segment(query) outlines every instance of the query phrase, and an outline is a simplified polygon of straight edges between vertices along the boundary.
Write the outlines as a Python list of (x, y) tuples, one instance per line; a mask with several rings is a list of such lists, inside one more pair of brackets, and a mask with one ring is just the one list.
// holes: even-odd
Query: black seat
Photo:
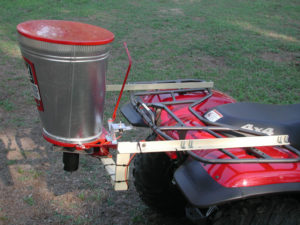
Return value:
[(248, 103), (234, 103), (230, 104), (219, 105), (215, 109), (223, 116), (215, 122), (234, 126), (239, 127), (264, 133), (271, 135), (288, 134), (290, 143), (296, 148), (300, 149), (300, 104), (286, 105), (272, 105), (268, 104)]

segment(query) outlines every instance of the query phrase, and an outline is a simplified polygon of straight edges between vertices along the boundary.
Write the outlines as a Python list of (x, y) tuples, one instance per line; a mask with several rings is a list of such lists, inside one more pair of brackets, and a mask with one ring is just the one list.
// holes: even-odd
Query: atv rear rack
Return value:
[[(136, 85), (143, 87), (147, 87), (152, 90), (132, 93), (130, 99), (131, 103), (135, 109), (141, 116), (147, 125), (158, 135), (165, 140), (175, 140), (164, 131), (178, 131), (180, 139), (185, 139), (186, 131), (195, 131), (200, 130), (208, 133), (219, 139), (224, 140), (223, 136), (247, 137), (256, 136), (263, 136), (267, 137), (266, 134), (261, 133), (214, 122), (209, 121), (197, 112), (194, 108), (208, 99), (212, 96), (212, 82), (205, 82), (201, 80), (191, 79), (187, 79), (183, 80), (172, 80), (152, 82), (140, 82), (131, 84), (133, 88)], [(230, 159), (209, 159), (199, 156), (192, 151), (197, 149), (187, 148), (184, 149), (177, 147), (173, 149), (177, 151), (184, 150), (192, 157), (200, 162), (212, 164), (231, 163), (291, 163), (300, 162), (300, 150), (286, 144), (290, 144), (285, 139), (280, 145), (297, 157), (285, 158), (274, 158), (255, 147), (245, 147), (249, 155), (257, 157), (242, 159), (225, 149), (224, 141), (222, 148), (216, 149), (227, 155)], [(188, 126), (169, 109), (168, 106), (179, 104), (188, 104), (189, 113), (190, 112), (200, 121), (208, 126)], [(163, 110), (172, 118), (177, 122), (177, 126), (160, 126), (155, 113), (160, 111)], [(158, 103), (148, 103), (143, 100), (142, 96), (152, 96), (159, 95), (162, 94), (168, 94), (172, 97), (172, 101), (162, 101)], [(185, 93), (194, 93), (196, 92), (201, 92), (205, 93), (205, 97), (195, 100), (177, 100), (175, 96), (176, 94)], [(190, 147), (194, 140), (186, 140), (180, 143), (190, 142), (191, 143), (186, 145)], [(161, 84), (166, 90), (153, 90), (159, 87)], [(243, 143), (241, 141), (237, 147), (243, 147)], [(176, 84), (180, 84), (181, 87), (176, 89)], [(255, 142), (254, 142), (257, 148), (259, 145)], [(228, 145), (226, 148), (234, 148)], [(199, 150), (204, 149), (199, 146)], [(189, 85), (184, 86), (185, 82)], [(137, 89), (131, 88), (132, 91)]]
[[(180, 156), (187, 154), (201, 162), (209, 164), (234, 163), (294, 163), (300, 161), (300, 152), (296, 149), (288, 145), (288, 135), (267, 136), (263, 134), (248, 130), (227, 126), (209, 121), (197, 113), (193, 108), (211, 97), (213, 93), (211, 89), (213, 86), (213, 82), (205, 82), (200, 80), (190, 79), (185, 80), (173, 80), (153, 82), (143, 82), (127, 84), (125, 87), (120, 85), (107, 85), (105, 90), (112, 91), (124, 90), (139, 91), (131, 94), (130, 100), (134, 112), (133, 116), (136, 120), (136, 112), (140, 114), (143, 120), (139, 125), (151, 128), (159, 136), (161, 141), (118, 142), (116, 139), (116, 133), (122, 132), (128, 128), (123, 123), (117, 124), (113, 124), (109, 119), (109, 135), (106, 135), (106, 140), (109, 142), (107, 147), (117, 149), (116, 160), (103, 156), (98, 157), (102, 162), (106, 170), (110, 176), (115, 190), (128, 190), (128, 172), (130, 163), (133, 157), (132, 153), (174, 152)], [(167, 107), (173, 105), (188, 104), (189, 112), (196, 116), (200, 123), (204, 123), (208, 126), (188, 126)], [(253, 146), (257, 147), (266, 146), (284, 146), (284, 151), (288, 151), (296, 156), (287, 159), (277, 158), (273, 158)], [(219, 151), (227, 155), (231, 159), (209, 159), (196, 155), (193, 151), (205, 151), (211, 149)], [(199, 139), (193, 139), (185, 140), (186, 131), (196, 131), (198, 130), (204, 131), (216, 137), (217, 138)], [(240, 159), (225, 148), (238, 148), (247, 149), (248, 153), (254, 155), (256, 159)], [(143, 96), (151, 97), (160, 94), (170, 94), (173, 100), (156, 103), (148, 103), (143, 100)], [(178, 123), (174, 126), (161, 126), (159, 122), (159, 111), (163, 111), (167, 112), (168, 116)], [(182, 93), (194, 93), (201, 92), (205, 93), (204, 97), (196, 100), (180, 100), (176, 99), (176, 95)], [(179, 140), (175, 140), (165, 132), (170, 130), (173, 131), (177, 130), (179, 134)], [(231, 137), (224, 137), (225, 135), (229, 136), (231, 133)], [(105, 145), (99, 147), (105, 147)]]

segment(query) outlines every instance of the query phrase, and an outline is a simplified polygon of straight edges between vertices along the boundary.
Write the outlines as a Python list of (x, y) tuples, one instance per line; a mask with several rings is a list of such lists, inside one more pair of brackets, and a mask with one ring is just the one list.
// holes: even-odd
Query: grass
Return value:
[(145, 219), (143, 215), (143, 210), (145, 210), (145, 208), (143, 207), (137, 207), (133, 209), (132, 209), (130, 213), (131, 219), (132, 224), (138, 224), (142, 223), (147, 224), (147, 220), (146, 222)]
[(102, 199), (104, 195), (102, 190), (98, 188), (98, 189), (93, 190), (93, 194), (90, 196), (89, 200), (96, 201), (100, 202)]
[(78, 195), (78, 198), (82, 200), (83, 202), (85, 200), (86, 196), (84, 192), (80, 192)]
[(43, 176), (43, 172), (41, 171), (39, 171), (34, 169), (30, 169), (28, 172), (32, 177), (34, 179), (38, 179), (42, 174)]
[(13, 118), (10, 120), (10, 124), (14, 126), (15, 127), (20, 127), (25, 126), (25, 123), (23, 118), (17, 117), (18, 118)]
[(33, 206), (35, 202), (31, 194), (29, 195), (24, 197), (24, 199), (23, 199), (28, 205)]
[[(28, 0), (13, 2), (7, 0), (0, 10), (1, 14), (0, 52), (7, 56), (7, 61), (13, 58), (21, 65), (19, 56), (16, 56), (17, 49), (15, 27), (20, 22), (33, 19), (60, 19), (81, 21), (105, 27), (115, 33), (116, 39), (112, 46), (112, 52), (107, 79), (109, 83), (121, 83), (127, 65), (126, 58), (121, 43), (126, 40), (134, 60), (133, 69), (128, 81), (154, 80), (186, 78), (197, 78), (215, 81), (216, 88), (226, 92), (241, 101), (256, 101), (268, 103), (294, 103), (299, 101), (300, 86), (299, 61), (300, 40), (298, 31), (300, 6), (296, 0), (287, 2), (282, 0), (274, 1), (263, 0), (254, 2), (250, 1), (223, 0), (183, 1), (170, 2), (166, 1), (95, 1), (48, 1)], [(272, 56), (283, 56), (281, 61), (273, 61)], [(271, 54), (270, 59), (261, 57), (265, 53)]]
[(14, 108), (14, 104), (7, 99), (3, 100), (1, 100), (0, 103), (0, 107), (7, 111), (12, 111)]
[(4, 216), (0, 216), (0, 221), (4, 221), (3, 222), (8, 220), (8, 217)]
[(85, 224), (89, 224), (89, 223), (91, 220), (91, 218), (87, 218), (83, 216), (72, 217), (72, 216), (59, 213), (56, 213), (55, 217), (58, 219), (59, 224), (65, 224), (65, 223), (74, 225)]

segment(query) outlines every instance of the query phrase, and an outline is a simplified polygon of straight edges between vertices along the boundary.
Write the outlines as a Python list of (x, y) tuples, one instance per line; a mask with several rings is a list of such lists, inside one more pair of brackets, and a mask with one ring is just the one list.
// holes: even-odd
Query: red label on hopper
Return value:
[(28, 72), (31, 84), (32, 85), (33, 95), (37, 105), (38, 110), (40, 111), (44, 111), (43, 105), (42, 101), (38, 84), (38, 80), (37, 79), (35, 70), (34, 65), (33, 63), (28, 60), (28, 59), (24, 57), (24, 58)]

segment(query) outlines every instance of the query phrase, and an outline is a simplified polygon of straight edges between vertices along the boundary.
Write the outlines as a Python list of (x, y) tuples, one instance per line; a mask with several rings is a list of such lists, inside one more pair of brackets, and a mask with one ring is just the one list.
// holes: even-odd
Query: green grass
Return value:
[(21, 117), (17, 117), (15, 118), (11, 118), (9, 121), (10, 125), (13, 127), (24, 127), (26, 125), (23, 118)]
[(78, 195), (78, 198), (82, 200), (83, 202), (85, 200), (86, 196), (84, 192), (80, 192)]
[(55, 218), (59, 221), (56, 221), (60, 224), (65, 224), (65, 223), (74, 225), (85, 224), (90, 224), (90, 223), (92, 219), (88, 217), (81, 216), (77, 216), (75, 217), (61, 213), (57, 213), (56, 211)]
[(214, 81), (217, 89), (224, 91), (241, 101), (256, 101), (270, 103), (294, 103), (299, 102), (300, 88), (300, 79), (299, 58), (300, 52), (299, 17), (300, 5), (298, 0), (286, 1), (282, 0), (270, 1), (264, 0), (254, 1), (220, 0), (184, 1), (86, 1), (82, 0), (72, 1), (28, 0), (10, 1), (3, 1), (0, 11), (0, 51), (3, 63), (9, 63), (13, 60), (18, 68), (23, 67), (18, 51), (15, 25), (21, 22), (34, 19), (54, 19), (75, 20), (102, 26), (112, 31), (116, 37), (112, 47), (107, 79), (109, 83), (121, 83), (127, 66), (127, 61), (122, 42), (127, 41), (133, 60), (132, 72), (128, 81), (154, 80), (186, 78), (197, 78)]
[(0, 107), (7, 111), (11, 111), (15, 108), (14, 107), (13, 103), (6, 99), (4, 100), (0, 100)]
[(35, 202), (31, 194), (29, 195), (24, 197), (23, 199), (28, 205), (33, 206)]

